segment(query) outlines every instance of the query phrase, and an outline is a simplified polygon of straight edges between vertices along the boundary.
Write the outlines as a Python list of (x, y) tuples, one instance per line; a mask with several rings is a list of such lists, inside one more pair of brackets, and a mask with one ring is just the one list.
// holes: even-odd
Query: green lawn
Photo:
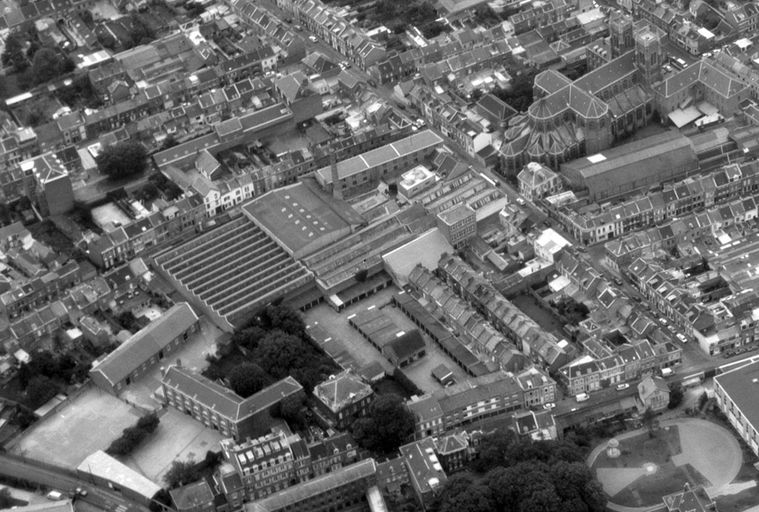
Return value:
[(659, 467), (655, 474), (644, 476), (640, 478), (616, 495), (611, 497), (615, 503), (623, 506), (634, 507), (641, 507), (661, 504), (662, 496), (682, 490), (684, 481), (688, 481), (694, 486), (708, 484), (703, 476), (690, 465), (676, 467), (671, 463), (666, 463)]
[(681, 453), (678, 427), (670, 427), (669, 430), (659, 430), (654, 438), (650, 438), (649, 433), (643, 433), (637, 436), (620, 441), (620, 449), (623, 455), (616, 459), (609, 458), (605, 452), (599, 455), (595, 463), (595, 467), (639, 467), (646, 463), (654, 463), (661, 466), (669, 463), (672, 456)]

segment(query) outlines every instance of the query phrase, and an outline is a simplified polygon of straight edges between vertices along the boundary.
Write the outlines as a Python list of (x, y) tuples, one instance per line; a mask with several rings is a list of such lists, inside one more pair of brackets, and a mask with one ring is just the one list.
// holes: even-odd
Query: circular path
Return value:
[[(693, 468), (708, 481), (703, 484), (711, 496), (723, 487), (731, 483), (738, 473), (742, 463), (742, 450), (732, 433), (721, 426), (705, 420), (690, 418), (662, 421), (660, 427), (664, 429), (674, 427), (678, 428), (681, 452), (671, 457), (670, 461), (677, 468)], [(610, 498), (608, 508), (620, 512), (642, 512), (661, 507), (661, 503), (638, 507), (625, 506), (612, 502), (615, 496), (643, 477), (650, 476), (656, 479), (659, 468), (652, 462), (643, 463), (635, 467), (594, 467), (597, 458), (608, 447), (608, 442), (604, 442), (595, 448), (588, 458), (588, 465), (596, 471), (596, 475), (604, 490)], [(647, 434), (647, 429), (638, 429), (616, 437), (624, 448), (624, 440)], [(678, 482), (679, 489), (685, 484), (686, 479)], [(618, 459), (624, 463), (625, 454)], [(639, 485), (645, 487), (645, 481), (641, 481)]]

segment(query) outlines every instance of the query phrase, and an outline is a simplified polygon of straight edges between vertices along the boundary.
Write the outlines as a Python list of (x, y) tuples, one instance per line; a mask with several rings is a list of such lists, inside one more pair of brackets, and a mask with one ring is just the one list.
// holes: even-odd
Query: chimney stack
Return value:
[(343, 199), (342, 187), (339, 181), (339, 176), (337, 166), (337, 158), (333, 150), (330, 153), (330, 166), (332, 182), (332, 188), (333, 196), (337, 199)]

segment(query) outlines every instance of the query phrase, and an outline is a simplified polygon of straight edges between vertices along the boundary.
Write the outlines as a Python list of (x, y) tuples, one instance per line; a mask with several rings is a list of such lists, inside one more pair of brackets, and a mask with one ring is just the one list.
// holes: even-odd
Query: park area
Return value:
[(711, 496), (718, 494), (736, 478), (740, 472), (743, 458), (741, 448), (731, 432), (713, 422), (691, 418), (665, 421), (650, 433), (646, 428), (621, 435), (596, 447), (589, 457), (589, 462), (609, 499), (609, 508), (613, 510), (645, 510), (661, 504), (662, 496), (683, 490), (686, 483), (692, 487), (703, 486)]

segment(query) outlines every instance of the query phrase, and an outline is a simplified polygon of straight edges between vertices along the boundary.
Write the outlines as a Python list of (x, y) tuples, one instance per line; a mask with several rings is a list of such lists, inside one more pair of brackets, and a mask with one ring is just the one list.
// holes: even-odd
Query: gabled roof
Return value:
[(133, 335), (99, 362), (94, 363), (91, 373), (100, 373), (112, 386), (118, 384), (151, 358), (155, 356), (178, 336), (185, 332), (198, 321), (198, 317), (188, 303), (181, 302), (174, 305), (160, 317)]

